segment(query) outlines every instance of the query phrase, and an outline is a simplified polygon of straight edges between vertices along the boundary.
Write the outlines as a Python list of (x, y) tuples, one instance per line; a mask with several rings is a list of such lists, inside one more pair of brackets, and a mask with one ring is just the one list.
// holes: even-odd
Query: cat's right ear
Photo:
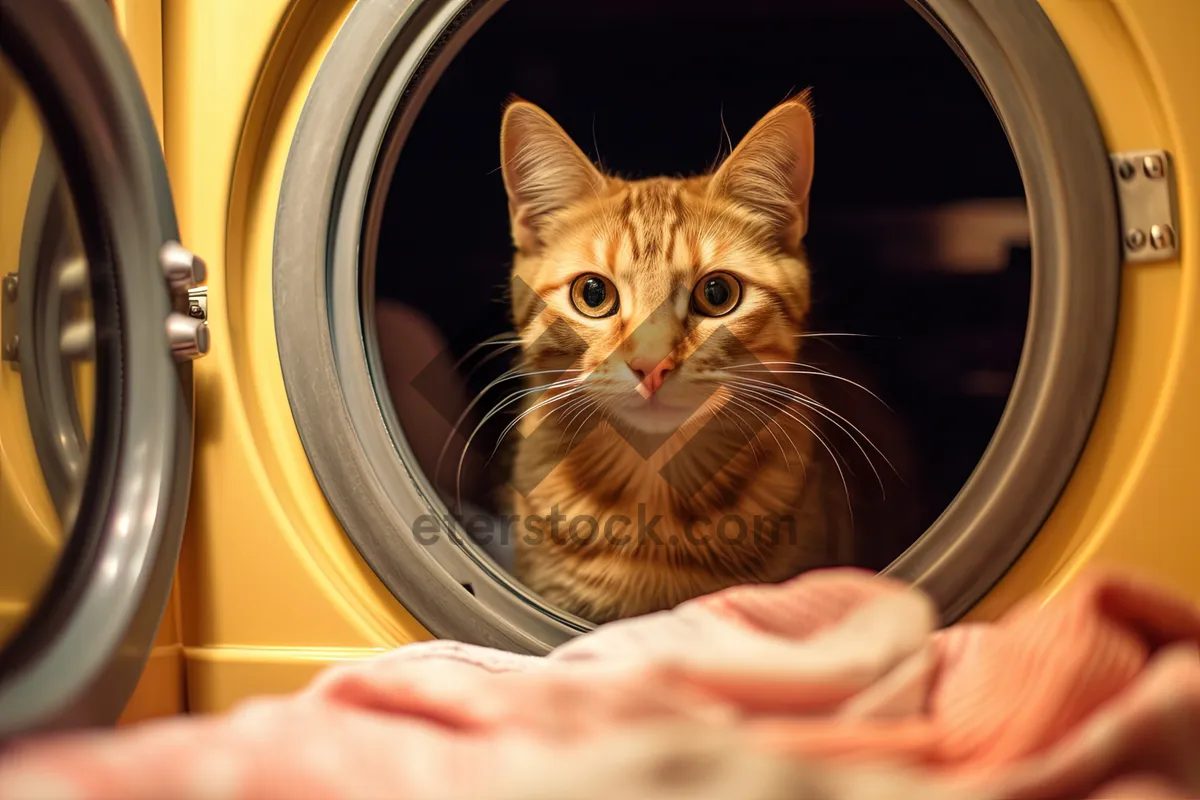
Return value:
[(503, 177), (508, 197), (513, 240), (520, 251), (533, 252), (541, 246), (545, 225), (555, 213), (603, 189), (605, 178), (558, 124), (544, 111), (532, 103), (516, 99), (506, 107), (501, 130), (501, 152)]
[(797, 97), (778, 105), (758, 122), (742, 140), (715, 174), (710, 185), (711, 190), (733, 200), (758, 215), (788, 250), (795, 248), (807, 231), (810, 192), (813, 176), (814, 145), (813, 124), (809, 93), (805, 92)]

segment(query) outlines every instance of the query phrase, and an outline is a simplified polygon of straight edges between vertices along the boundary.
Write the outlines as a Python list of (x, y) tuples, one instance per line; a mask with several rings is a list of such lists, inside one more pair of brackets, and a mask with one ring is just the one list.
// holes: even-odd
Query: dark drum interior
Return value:
[[(373, 285), (377, 301), (402, 303), (431, 320), (458, 359), (482, 340), (507, 330), (505, 287), (511, 256), (505, 195), (499, 169), (499, 125), (505, 100), (515, 94), (539, 104), (554, 116), (589, 155), (626, 177), (706, 170), (740, 138), (760, 116), (788, 95), (812, 86), (816, 117), (816, 167), (808, 245), (814, 277), (812, 331), (866, 334), (837, 342), (871, 367), (880, 396), (913, 427), (928, 478), (919, 501), (925, 525), (931, 524), (958, 492), (984, 451), (1004, 408), (1020, 358), (1029, 304), (1031, 270), (1023, 185), (1007, 139), (984, 92), (941, 36), (903, 0), (746, 0), (733, 4), (708, 0), (510, 0), (468, 41), (432, 90), (405, 144), (386, 200)], [(497, 357), (469, 377), (472, 396), (510, 364)], [(410, 344), (381, 329), (381, 353)], [(405, 424), (409, 411), (393, 386), (399, 420)], [(489, 451), (499, 431), (481, 437)]]

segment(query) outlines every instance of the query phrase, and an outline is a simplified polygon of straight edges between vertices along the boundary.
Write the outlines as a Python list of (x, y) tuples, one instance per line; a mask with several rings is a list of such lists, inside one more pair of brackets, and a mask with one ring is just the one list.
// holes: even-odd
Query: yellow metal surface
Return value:
[(127, 724), (151, 718), (173, 715), (186, 711), (186, 678), (180, 622), (179, 584), (177, 579), (170, 596), (165, 614), (141, 678), (118, 723)]
[(1178, 261), (1149, 265), (1127, 265), (1123, 268), (1121, 308), (1115, 355), (1106, 393), (1090, 442), (1060, 503), (1024, 556), (973, 614), (978, 618), (995, 616), (1035, 589), (1050, 597), (1085, 568), (1111, 566), (1142, 572), (1200, 601), (1200, 506), (1198, 502), (1195, 455), (1200, 449), (1200, 282), (1200, 254), (1195, 241), (1200, 229), (1200, 55), (1194, 41), (1200, 30), (1200, 3), (1189, 0), (1042, 0), (1090, 90), (1111, 150), (1164, 148), (1172, 153), (1177, 171), (1182, 249)]
[(163, 51), (162, 28), (162, 0), (110, 0), (114, 18), (136, 67), (140, 81), (161, 139), (163, 135)]
[[(209, 262), (209, 320), (215, 345), (197, 365), (197, 457), (188, 533), (181, 567), (182, 627), (190, 709), (217, 711), (250, 694), (295, 689), (326, 663), (363, 656), (429, 636), (381, 585), (338, 526), (307, 463), (283, 387), (272, 315), (271, 253), (276, 204), (284, 162), (305, 94), (352, 0), (165, 0), (163, 92), (166, 151), (184, 239)], [(1200, 86), (1200, 52), (1191, 41), (1200, 29), (1200, 4), (1190, 0), (1043, 0), (1092, 93), (1111, 149), (1165, 147), (1174, 154), (1179, 177), (1183, 249), (1179, 262), (1124, 267), (1118, 341), (1107, 393), (1088, 447), (1059, 506), (1027, 553), (972, 615), (991, 618), (1033, 591), (1058, 589), (1089, 564), (1120, 564), (1144, 570), (1200, 599), (1200, 548), (1189, 458), (1200, 449), (1200, 332), (1197, 328), (1197, 252), (1191, 239), (1200, 229)]]
[(212, 351), (197, 363), (197, 450), (189, 524), (181, 566), (183, 624), (190, 710), (218, 710), (251, 693), (292, 689), (331, 661), (368, 655), (429, 636), (377, 580), (337, 524), (316, 483), (291, 416), (275, 344), (271, 277), (274, 212), (287, 149), (305, 96), (322, 57), (351, 4), (348, 0), (290, 4), (282, 0), (166, 0), (164, 7), (164, 81), (166, 152), (184, 241), (207, 260)]

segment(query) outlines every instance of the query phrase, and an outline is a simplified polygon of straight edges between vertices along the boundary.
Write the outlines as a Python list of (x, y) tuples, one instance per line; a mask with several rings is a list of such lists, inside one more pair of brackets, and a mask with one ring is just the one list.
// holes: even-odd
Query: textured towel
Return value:
[(373, 660), (332, 667), (296, 696), (252, 700), (222, 716), (151, 722), (118, 731), (80, 733), (11, 745), (0, 755), (0, 798), (472, 798), (476, 800), (598, 800), (602, 798), (773, 798), (983, 800), (1200, 797), (1200, 610), (1133, 578), (1107, 574), (1082, 577), (1046, 604), (1034, 597), (995, 624), (961, 624), (939, 632), (933, 607), (924, 595), (899, 583), (852, 569), (808, 573), (784, 585), (737, 588), (687, 603), (672, 611), (610, 624), (565, 645), (541, 659), (443, 641), (409, 645)]

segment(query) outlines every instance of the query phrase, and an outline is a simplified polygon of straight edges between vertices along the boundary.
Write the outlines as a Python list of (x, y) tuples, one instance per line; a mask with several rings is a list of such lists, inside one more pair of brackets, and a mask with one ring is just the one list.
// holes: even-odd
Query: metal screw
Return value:
[(15, 275), (10, 275), (5, 278), (3, 282), (5, 294), (8, 300), (15, 301), (18, 295), (18, 277)]
[(19, 347), (19, 336), (13, 336), (9, 341), (4, 344), (3, 352), (6, 359), (10, 361), (16, 361), (18, 357)]
[(205, 319), (205, 312), (198, 303), (192, 303), (189, 307), (189, 314), (192, 318), (201, 319)]
[(1142, 249), (1145, 245), (1147, 240), (1146, 235), (1141, 229), (1132, 229), (1126, 235), (1125, 241), (1127, 246), (1130, 250), (1136, 251)]
[(1146, 156), (1143, 161), (1143, 166), (1146, 176), (1152, 179), (1157, 179), (1163, 177), (1164, 173), (1164, 165), (1160, 156)]
[(1152, 246), (1155, 250), (1168, 249), (1174, 246), (1174, 232), (1170, 225), (1153, 225), (1151, 229), (1150, 241)]
[(1122, 179), (1127, 181), (1133, 178), (1136, 171), (1135, 167), (1132, 162), (1125, 160), (1119, 164), (1118, 173)]

